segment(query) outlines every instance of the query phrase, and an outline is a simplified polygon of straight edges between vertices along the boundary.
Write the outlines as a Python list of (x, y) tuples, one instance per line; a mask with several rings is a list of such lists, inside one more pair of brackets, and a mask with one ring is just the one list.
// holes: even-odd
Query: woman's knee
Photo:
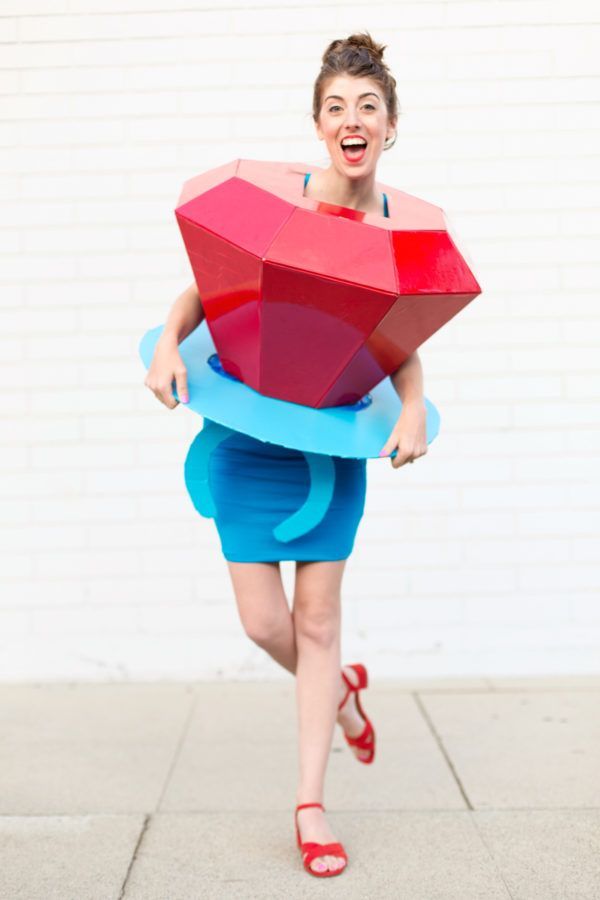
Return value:
[(278, 565), (268, 563), (246, 564), (229, 564), (240, 620), (247, 636), (257, 644), (264, 646), (277, 639), (286, 626), (289, 628), (289, 609)]
[(330, 646), (338, 639), (340, 627), (340, 605), (339, 596), (305, 595), (297, 595), (294, 600), (293, 617), (296, 634), (300, 637), (308, 639), (325, 646)]
[(242, 618), (242, 624), (246, 634), (252, 641), (260, 646), (268, 646), (278, 639), (285, 627), (285, 623), (281, 615), (268, 611), (262, 611), (252, 610), (252, 613), (246, 613)]

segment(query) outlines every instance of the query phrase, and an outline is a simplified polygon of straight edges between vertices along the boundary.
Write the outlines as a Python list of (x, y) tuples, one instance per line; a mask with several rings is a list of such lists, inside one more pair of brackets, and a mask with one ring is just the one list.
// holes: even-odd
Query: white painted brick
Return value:
[(550, 12), (548, 0), (521, 0), (517, 3), (494, 0), (483, 2), (479, 0), (471, 0), (471, 2), (452, 2), (447, 4), (447, 25), (469, 27), (485, 25), (512, 25), (533, 23), (542, 25), (547, 24), (550, 19)]
[(42, 473), (30, 470), (24, 473), (8, 473), (0, 472), (0, 492), (3, 497), (21, 497), (25, 499), (49, 496), (54, 497), (62, 497), (77, 493), (81, 489), (82, 478), (81, 473), (66, 471), (62, 472)]
[(583, 623), (587, 622), (592, 623), (597, 623), (600, 619), (600, 605), (598, 602), (598, 597), (597, 592), (581, 593), (575, 594), (571, 597), (570, 606), (573, 619), (579, 622)]
[(31, 510), (30, 503), (22, 499), (10, 500), (3, 496), (0, 506), (0, 522), (3, 524), (19, 524), (30, 521), (31, 516)]
[(0, 528), (0, 544), (4, 549), (24, 552), (29, 551), (57, 549), (74, 549), (83, 547), (86, 543), (85, 534), (81, 528), (74, 526), (59, 526), (55, 525), (42, 527), (29, 524), (24, 527)]
[(18, 553), (14, 552), (8, 553), (2, 552), (0, 555), (0, 571), (3, 580), (11, 578), (19, 578), (29, 576), (33, 573), (34, 565), (34, 561), (31, 553), (27, 552)]
[(17, 636), (22, 637), (26, 637), (30, 631), (30, 626), (31, 618), (29, 613), (25, 611), (15, 610), (0, 610), (0, 632), (4, 638), (8, 638)]
[[(594, 125), (599, 94), (598, 18), (589, 3), (402, 0), (398, 3), (334, 2), (311, 19), (295, 0), (237, 0), (235, 7), (200, 9), (190, 0), (169, 11), (162, 0), (5, 0), (0, 26), (3, 68), (0, 72), (0, 195), (6, 224), (0, 290), (0, 378), (6, 387), (3, 402), (0, 532), (5, 556), (0, 624), (13, 638), (0, 677), (123, 677), (123, 673), (234, 674), (280, 671), (244, 637), (214, 522), (197, 515), (184, 487), (182, 462), (203, 418), (163, 407), (146, 388), (137, 346), (145, 330), (164, 321), (171, 304), (192, 278), (173, 212), (183, 180), (234, 157), (328, 162), (311, 120), (311, 89), (326, 41), (346, 30), (384, 31), (402, 110), (397, 147), (380, 159), (379, 180), (443, 206), (463, 241), (485, 293), (426, 342), (421, 351), (427, 394), (441, 410), (441, 434), (416, 466), (393, 470), (388, 461), (370, 460), (366, 510), (344, 581), (345, 639), (395, 674), (489, 668), (503, 650), (499, 668), (578, 666), (597, 622), (599, 509), (600, 393), (597, 238), (600, 227), (600, 187), (595, 176), (600, 134)], [(282, 564), (291, 597), (295, 565)]]
[(544, 567), (523, 566), (519, 567), (519, 586), (526, 590), (536, 590), (540, 591), (560, 589), (564, 591), (583, 589), (600, 589), (600, 565), (586, 564), (579, 562), (576, 566), (570, 565), (549, 565)]
[(134, 550), (109, 550), (101, 551), (97, 549), (92, 551), (74, 549), (70, 551), (55, 550), (49, 553), (38, 551), (34, 554), (35, 568), (36, 575), (42, 578), (69, 577), (74, 579), (81, 578), (102, 577), (108, 574), (112, 576), (119, 575), (131, 575), (141, 573), (139, 554)]
[(573, 426), (589, 424), (594, 425), (600, 421), (600, 401), (593, 403), (588, 403), (581, 401), (574, 401), (551, 403), (540, 401), (533, 403), (521, 403), (514, 411), (514, 425), (546, 425)]
[(47, 523), (68, 522), (93, 523), (110, 522), (114, 524), (135, 519), (137, 515), (136, 501), (132, 498), (112, 496), (86, 496), (80, 495), (74, 498), (62, 495), (58, 503), (52, 499), (36, 498), (31, 517), (34, 522)]
[[(512, 626), (516, 629), (522, 628), (525, 623), (539, 623), (541, 598), (539, 593), (527, 594), (525, 590), (521, 590), (516, 594), (511, 594), (497, 598), (484, 600), (480, 597), (465, 597), (464, 606), (465, 619), (471, 622), (486, 625)], [(570, 618), (570, 605), (564, 594), (556, 594), (549, 590), (543, 594), (543, 612), (544, 622), (566, 623)]]
[[(464, 487), (461, 492), (461, 506), (465, 509), (506, 509), (539, 507), (550, 508), (561, 505), (560, 489), (552, 485), (520, 485), (516, 484), (512, 486), (490, 486)], [(553, 511), (548, 515), (554, 515)]]
[[(56, 417), (46, 419), (29, 417), (17, 418), (11, 418), (5, 417), (3, 422), (4, 426), (4, 434), (0, 436), (0, 444), (10, 441), (16, 445), (27, 443), (45, 444), (57, 442), (62, 445), (65, 441), (78, 440), (81, 434), (79, 424), (75, 419), (67, 417), (63, 419)], [(29, 381), (19, 379), (20, 372), (18, 370), (15, 376), (15, 384), (31, 384), (35, 385), (39, 383), (36, 375)], [(20, 363), (15, 365), (20, 369)]]
[(56, 469), (68, 467), (72, 469), (90, 469), (102, 466), (107, 467), (133, 465), (135, 460), (134, 448), (129, 445), (104, 443), (79, 445), (73, 447), (57, 446), (33, 448), (31, 454), (32, 464), (35, 468)]
[(78, 307), (96, 304), (101, 305), (105, 303), (106, 297), (110, 297), (111, 303), (118, 303), (121, 308), (130, 302), (130, 288), (126, 282), (103, 280), (96, 282), (83, 280), (78, 282), (53, 284), (49, 283), (42, 286), (26, 285), (25, 294), (27, 305), (36, 308), (49, 306), (53, 310), (58, 307), (67, 306)]
[(502, 540), (495, 538), (491, 540), (479, 540), (468, 544), (465, 549), (465, 561), (469, 564), (547, 564), (553, 564), (561, 562), (569, 563), (571, 559), (571, 550), (570, 543), (567, 539), (544, 540), (526, 540), (518, 539)]
[(518, 511), (517, 516), (518, 534), (540, 536), (540, 535), (557, 536), (565, 535), (575, 538), (592, 534), (597, 536), (600, 526), (600, 510), (572, 509), (567, 507), (558, 509), (539, 511)]
[(144, 608), (163, 603), (168, 598), (177, 598), (177, 602), (182, 603), (190, 602), (194, 596), (192, 579), (188, 577), (179, 577), (173, 572), (163, 578), (155, 575), (151, 579), (142, 574), (135, 576), (112, 578), (110, 573), (101, 578), (91, 579), (86, 586), (86, 595), (90, 602), (98, 606), (112, 607), (118, 610), (122, 604), (140, 603), (142, 599)]
[(114, 610), (87, 606), (81, 609), (74, 609), (62, 610), (58, 608), (50, 610), (38, 610), (33, 618), (32, 635), (40, 634), (46, 636), (92, 635), (119, 634), (124, 635), (135, 634), (138, 630), (139, 612), (136, 607), (128, 607), (123, 605), (119, 607), (118, 616), (114, 615)]

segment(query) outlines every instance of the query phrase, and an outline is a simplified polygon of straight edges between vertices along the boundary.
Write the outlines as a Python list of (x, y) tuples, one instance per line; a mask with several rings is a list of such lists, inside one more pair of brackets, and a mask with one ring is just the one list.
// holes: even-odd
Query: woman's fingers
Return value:
[[(171, 409), (175, 408), (180, 402), (188, 403), (187, 370), (176, 347), (167, 344), (163, 345), (159, 342), (156, 347), (154, 355), (144, 383), (154, 393), (158, 400)], [(173, 392), (175, 385), (179, 399), (176, 399)]]
[(168, 407), (173, 408), (177, 406), (179, 401), (175, 399), (172, 390), (172, 382), (157, 383), (152, 376), (147, 376), (144, 383), (154, 394), (158, 400)]
[(172, 380), (171, 382), (155, 390), (155, 394), (162, 403), (171, 409), (176, 407), (179, 402), (174, 396), (172, 390)]
[(180, 367), (175, 370), (176, 389), (180, 402), (187, 403), (189, 398), (188, 394), (187, 377), (187, 371), (185, 367)]

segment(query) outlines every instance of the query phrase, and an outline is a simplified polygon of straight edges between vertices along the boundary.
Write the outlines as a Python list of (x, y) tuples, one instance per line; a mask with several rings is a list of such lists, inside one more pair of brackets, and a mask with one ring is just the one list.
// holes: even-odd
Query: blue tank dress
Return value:
[[(278, 540), (272, 530), (299, 509), (305, 502), (310, 489), (310, 470), (303, 452), (259, 440), (240, 432), (234, 432), (212, 450), (208, 464), (208, 479), (216, 510), (214, 518), (224, 557), (231, 562), (270, 562), (286, 560), (316, 561), (345, 559), (351, 554), (358, 526), (363, 514), (366, 492), (366, 460), (332, 456), (335, 473), (333, 496), (326, 513), (318, 524), (302, 535), (286, 542)], [(389, 216), (387, 198), (384, 193), (384, 215)], [(212, 421), (204, 417), (205, 427)], [(309, 172), (305, 179), (305, 187), (310, 176)]]

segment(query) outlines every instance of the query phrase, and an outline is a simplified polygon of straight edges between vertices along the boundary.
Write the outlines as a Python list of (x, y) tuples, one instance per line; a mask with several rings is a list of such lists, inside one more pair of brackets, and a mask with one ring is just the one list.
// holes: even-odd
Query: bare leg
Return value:
[[(285, 669), (295, 675), (297, 666), (297, 651), (295, 626), (281, 577), (279, 562), (251, 563), (238, 563), (227, 561), (240, 618), (247, 635)], [(364, 722), (357, 709), (353, 693), (337, 714), (337, 721), (351, 737), (357, 736), (364, 730)], [(339, 675), (338, 704), (345, 697), (347, 688)], [(345, 673), (353, 683), (357, 683), (357, 676), (351, 668), (344, 667)], [(366, 759), (369, 752), (352, 746), (352, 752)], [(298, 572), (306, 563), (298, 562), (296, 572), (298, 579)], [(346, 562), (343, 560), (330, 565), (338, 566)]]
[[(293, 614), (297, 651), (296, 684), (299, 730), (300, 775), (296, 802), (323, 802), (325, 775), (340, 696), (340, 675), (341, 583), (346, 560), (297, 562)], [(316, 808), (309, 808), (298, 812), (298, 823), (303, 841), (329, 843), (337, 840), (327, 824), (323, 811)], [(310, 866), (317, 871), (342, 867), (345, 860), (332, 856), (325, 856), (314, 859)]]
[(296, 672), (297, 655), (295, 633), (291, 614), (281, 577), (279, 562), (238, 563), (227, 561), (233, 586), (240, 618), (247, 635), (267, 652), (277, 662), (293, 674)]

